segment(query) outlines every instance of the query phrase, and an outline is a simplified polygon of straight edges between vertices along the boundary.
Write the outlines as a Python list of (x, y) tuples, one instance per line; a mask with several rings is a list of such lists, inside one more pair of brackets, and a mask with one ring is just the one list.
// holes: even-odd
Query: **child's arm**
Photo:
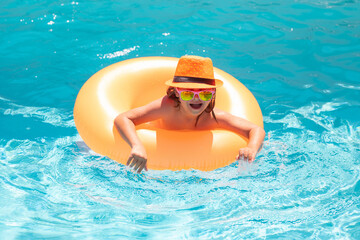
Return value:
[(259, 151), (265, 137), (265, 133), (264, 129), (242, 118), (238, 117), (226, 112), (219, 110), (218, 109), (215, 113), (218, 123), (218, 127), (237, 133), (244, 136), (249, 139), (248, 145), (245, 147), (240, 149), (237, 158), (238, 159), (244, 158), (245, 160), (249, 160), (250, 162), (254, 160), (257, 153)]
[(163, 105), (163, 98), (154, 101), (144, 106), (130, 110), (126, 112), (120, 114), (115, 118), (114, 123), (117, 129), (124, 140), (130, 145), (132, 149), (129, 157), (127, 163), (130, 167), (134, 167), (134, 170), (139, 173), (145, 168), (147, 171), (147, 156), (146, 151), (144, 146), (138, 137), (136, 133), (135, 126), (143, 123), (152, 121), (157, 119), (161, 117)]

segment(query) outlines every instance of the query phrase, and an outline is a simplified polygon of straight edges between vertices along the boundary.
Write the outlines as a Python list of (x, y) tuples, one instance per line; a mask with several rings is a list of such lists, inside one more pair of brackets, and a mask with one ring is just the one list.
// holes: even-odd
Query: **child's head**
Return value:
[(175, 103), (175, 107), (180, 107), (180, 104), (182, 104), (183, 108), (194, 115), (198, 115), (205, 111), (209, 113), (212, 112), (215, 105), (215, 98), (216, 90), (215, 88), (209, 89), (194, 89), (182, 88), (168, 87), (167, 94), (169, 98), (173, 99)]
[(174, 78), (167, 81), (166, 83), (169, 87), (167, 91), (168, 96), (175, 101), (176, 107), (180, 107), (180, 103), (191, 113), (199, 116), (204, 112), (212, 113), (212, 114), (216, 120), (213, 110), (215, 103), (215, 98), (216, 88), (222, 86), (223, 82), (220, 80), (214, 78), (213, 64), (210, 58), (205, 58), (197, 56), (182, 56), (179, 61), (175, 73)]

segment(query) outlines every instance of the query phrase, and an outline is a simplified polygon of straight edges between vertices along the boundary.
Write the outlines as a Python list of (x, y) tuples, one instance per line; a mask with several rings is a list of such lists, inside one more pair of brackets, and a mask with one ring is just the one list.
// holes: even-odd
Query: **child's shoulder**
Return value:
[(161, 103), (161, 107), (166, 108), (174, 108), (175, 104), (175, 101), (167, 96), (166, 94), (164, 97), (163, 95), (163, 97), (159, 99)]
[(162, 97), (151, 102), (144, 106), (142, 106), (146, 109), (150, 109), (163, 111), (167, 111), (170, 109), (174, 108), (174, 100), (173, 100), (166, 95)]

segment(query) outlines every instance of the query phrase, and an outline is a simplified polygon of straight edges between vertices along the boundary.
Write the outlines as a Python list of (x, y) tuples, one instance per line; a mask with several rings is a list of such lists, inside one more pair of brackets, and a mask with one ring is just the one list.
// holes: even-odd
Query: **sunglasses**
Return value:
[(180, 96), (183, 101), (189, 101), (193, 99), (196, 93), (200, 99), (200, 100), (205, 101), (210, 101), (212, 98), (215, 92), (215, 90), (201, 90), (195, 91), (197, 90), (183, 90), (176, 88), (176, 89)]

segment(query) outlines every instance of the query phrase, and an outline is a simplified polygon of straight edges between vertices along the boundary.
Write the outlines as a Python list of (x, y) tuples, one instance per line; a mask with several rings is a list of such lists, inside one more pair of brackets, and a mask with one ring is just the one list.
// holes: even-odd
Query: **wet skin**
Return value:
[[(179, 98), (180, 103), (179, 107), (175, 107), (175, 102), (167, 96), (165, 96), (146, 105), (118, 115), (114, 122), (119, 132), (124, 139), (132, 148), (127, 164), (139, 173), (144, 169), (147, 169), (147, 155), (144, 147), (137, 135), (135, 126), (141, 124), (159, 120), (161, 127), (165, 129), (174, 130), (199, 130), (222, 129), (234, 132), (243, 136), (249, 139), (248, 146), (240, 149), (237, 158), (246, 160), (253, 161), (262, 143), (265, 136), (265, 131), (260, 127), (246, 120), (215, 108), (214, 110), (217, 120), (215, 120), (211, 114), (204, 111), (210, 103), (210, 101), (202, 101), (196, 93), (194, 98), (188, 101), (185, 101)], [(201, 113), (198, 123), (195, 125), (197, 118)], [(179, 97), (179, 93), (175, 92), (176, 96)], [(194, 89), (197, 91), (200, 89)]]

